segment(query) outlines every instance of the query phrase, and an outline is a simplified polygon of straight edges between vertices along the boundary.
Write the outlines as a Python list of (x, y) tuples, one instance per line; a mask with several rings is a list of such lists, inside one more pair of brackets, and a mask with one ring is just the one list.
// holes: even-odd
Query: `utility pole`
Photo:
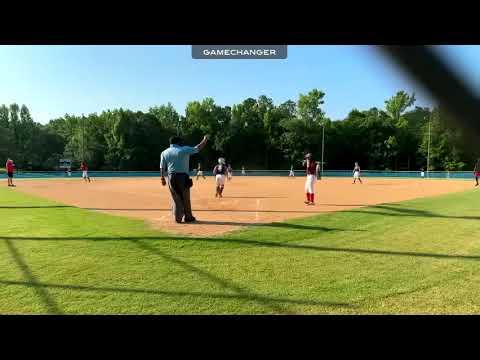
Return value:
[(85, 161), (85, 118), (83, 113), (82, 116), (82, 161)]
[(182, 120), (180, 115), (177, 122), (177, 136), (180, 136), (180, 128), (181, 120)]
[(323, 176), (324, 158), (324, 133), (325, 123), (322, 127), (322, 147), (321, 164), (321, 173), (320, 178), (321, 180)]
[(429, 166), (430, 150), (431, 132), (431, 124), (432, 116), (430, 115), (429, 123), (428, 138), (427, 158), (427, 178), (429, 178)]

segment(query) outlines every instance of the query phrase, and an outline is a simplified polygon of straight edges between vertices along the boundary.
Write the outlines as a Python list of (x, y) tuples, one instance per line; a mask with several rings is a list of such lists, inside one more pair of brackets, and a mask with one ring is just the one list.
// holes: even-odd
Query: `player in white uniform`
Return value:
[(353, 184), (355, 184), (357, 179), (358, 180), (362, 185), (362, 181), (360, 177), (360, 167), (358, 163), (359, 162), (355, 162), (355, 164), (353, 172)]
[(294, 177), (295, 176), (293, 168), (293, 165), (292, 165), (290, 170), (289, 177)]
[(216, 193), (215, 197), (223, 197), (223, 193), (225, 181), (227, 170), (227, 168), (225, 164), (225, 159), (223, 158), (219, 158), (218, 161), (218, 165), (215, 166), (213, 170), (213, 175), (215, 176), (216, 186)]
[(199, 177), (203, 177), (203, 179), (206, 179), (206, 177), (205, 177), (201, 168), (201, 164), (199, 162), (198, 164), (196, 176), (196, 180), (198, 181)]
[(244, 177), (246, 174), (245, 168), (246, 167), (242, 166), (242, 172), (241, 172)]
[(311, 153), (307, 153), (303, 162), (303, 164), (306, 168), (306, 178), (305, 187), (306, 199), (305, 204), (310, 205), (315, 205), (314, 199), (315, 195), (315, 183), (317, 179), (316, 174), (316, 167), (317, 163), (315, 162)]

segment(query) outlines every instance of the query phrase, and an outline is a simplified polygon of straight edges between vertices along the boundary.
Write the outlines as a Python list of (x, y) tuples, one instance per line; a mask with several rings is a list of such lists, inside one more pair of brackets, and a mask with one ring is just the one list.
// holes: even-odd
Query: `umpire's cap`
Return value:
[(177, 136), (171, 136), (169, 140), (170, 144), (175, 145), (182, 145), (183, 143), (183, 139), (181, 137)]

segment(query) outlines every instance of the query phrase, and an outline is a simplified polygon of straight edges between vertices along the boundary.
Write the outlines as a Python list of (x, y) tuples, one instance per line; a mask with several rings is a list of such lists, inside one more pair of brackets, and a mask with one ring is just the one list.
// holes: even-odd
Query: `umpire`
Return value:
[(203, 140), (195, 147), (188, 146), (184, 146), (181, 137), (175, 136), (170, 138), (170, 147), (161, 153), (160, 168), (162, 186), (166, 185), (165, 175), (168, 174), (168, 184), (173, 202), (173, 214), (177, 223), (181, 223), (184, 216), (186, 223), (197, 221), (192, 213), (190, 199), (190, 188), (193, 184), (189, 176), (189, 160), (190, 156), (197, 153), (203, 149), (208, 141), (208, 137), (204, 136)]

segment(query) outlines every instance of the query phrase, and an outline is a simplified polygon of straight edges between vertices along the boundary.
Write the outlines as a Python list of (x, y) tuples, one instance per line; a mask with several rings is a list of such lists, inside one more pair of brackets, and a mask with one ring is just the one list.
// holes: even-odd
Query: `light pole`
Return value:
[(429, 166), (430, 150), (431, 132), (431, 123), (432, 117), (430, 114), (429, 122), (428, 139), (427, 156), (427, 178), (429, 178)]
[(82, 161), (85, 161), (85, 118), (83, 113), (82, 116)]
[(323, 176), (324, 158), (324, 132), (325, 124), (323, 124), (322, 129), (322, 147), (321, 164), (321, 173), (320, 178), (321, 180)]

